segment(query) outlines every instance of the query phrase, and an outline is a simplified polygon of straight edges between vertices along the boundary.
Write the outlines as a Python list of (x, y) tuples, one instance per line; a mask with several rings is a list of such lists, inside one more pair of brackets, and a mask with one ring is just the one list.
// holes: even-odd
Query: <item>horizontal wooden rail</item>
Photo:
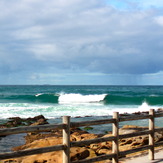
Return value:
[(89, 121), (75, 122), (71, 122), (70, 127), (73, 127), (71, 128), (76, 127), (80, 127), (85, 126), (96, 125), (105, 124), (114, 123), (115, 121), (115, 119), (105, 119), (101, 120), (95, 120)]
[(92, 163), (92, 162), (105, 160), (113, 158), (117, 155), (113, 153), (111, 154), (110, 154), (98, 156), (94, 158), (86, 159), (75, 161), (71, 162), (74, 163)]
[(119, 135), (119, 139), (128, 138), (139, 136), (150, 134), (152, 132), (149, 130), (145, 130), (147, 131), (141, 131), (127, 134)]
[(129, 154), (141, 151), (150, 149), (152, 146), (150, 145), (143, 145), (145, 146), (135, 148), (133, 149), (128, 150), (119, 152), (119, 156), (121, 156), (121, 157), (126, 155)]
[(163, 117), (163, 113), (155, 113), (155, 116), (156, 118)]
[(161, 128), (155, 128), (154, 131), (157, 132), (163, 131), (163, 127)]
[(120, 116), (119, 118), (119, 122), (127, 121), (138, 120), (144, 119), (148, 119), (152, 116), (148, 115), (133, 115), (129, 116)]
[(83, 146), (95, 143), (106, 142), (107, 141), (111, 141), (116, 139), (116, 137), (112, 136), (108, 137), (105, 137), (92, 139), (80, 141), (74, 141), (70, 143), (71, 147), (79, 146)]
[(156, 142), (155, 144), (155, 148), (156, 147), (163, 145), (163, 141), (159, 141), (161, 142)]
[(14, 134), (24, 133), (31, 132), (42, 132), (49, 131), (57, 129), (62, 129), (66, 128), (66, 125), (64, 124), (54, 124), (56, 125), (52, 124), (47, 124), (49, 125), (44, 125), (30, 126), (16, 127), (14, 128), (0, 129), (0, 136), (4, 136)]
[[(0, 136), (15, 134), (21, 133), (34, 132), (40, 132), (53, 130), (58, 129), (65, 129), (66, 125), (64, 124), (50, 124), (46, 125), (32, 126), (27, 126), (11, 128), (4, 129), (0, 129)], [(106, 119), (102, 120), (87, 121), (79, 122), (72, 122), (70, 123), (70, 127), (77, 127), (93, 125), (105, 124), (114, 123), (115, 121), (115, 119)], [(150, 117), (149, 115), (140, 115), (142, 116), (138, 115), (140, 116), (130, 116), (120, 117), (119, 120), (120, 122), (124, 121), (135, 120), (146, 119)], [(162, 116), (157, 115), (157, 117), (162, 117), (163, 115), (162, 113)]]
[(66, 148), (64, 145), (56, 145), (54, 146), (45, 147), (41, 148), (37, 148), (25, 150), (23, 150), (15, 152), (9, 152), (0, 154), (0, 158), (1, 160), (6, 159), (19, 157), (26, 156), (30, 155), (39, 154), (50, 152), (56, 151), (63, 150)]
[[(79, 122), (70, 122), (70, 117), (66, 116), (67, 117), (63, 117), (63, 121), (62, 124), (53, 124), (34, 126), (18, 127), (14, 128), (0, 129), (0, 136), (4, 136), (14, 134), (33, 132), (44, 132), (54, 130), (62, 129), (63, 131), (63, 143), (60, 145), (51, 146), (47, 147), (31, 149), (14, 152), (1, 153), (0, 158), (1, 160), (5, 159), (14, 158), (31, 155), (35, 154), (39, 154), (49, 152), (63, 150), (63, 163), (70, 163), (70, 147), (76, 147), (88, 145), (95, 143), (97, 143), (109, 141), (113, 141), (113, 149), (114, 149), (111, 154), (103, 155), (92, 158), (81, 160), (75, 161), (72, 163), (91, 163), (96, 161), (100, 161), (112, 158), (113, 162), (114, 163), (118, 163), (118, 155), (122, 156), (144, 150), (149, 150), (149, 155), (151, 160), (154, 159), (154, 147), (158, 146), (163, 145), (163, 141), (154, 143), (154, 132), (159, 132), (163, 131), (163, 127), (159, 128), (155, 128), (154, 125), (154, 119), (156, 118), (163, 117), (163, 113), (158, 113), (154, 114), (154, 110), (152, 108), (149, 113), (149, 115), (145, 114), (146, 115), (138, 115), (120, 116), (116, 111), (116, 116), (113, 116), (113, 118), (98, 120), (87, 121)], [(73, 128), (78, 127), (95, 125), (110, 124), (110, 123), (114, 125), (112, 133), (113, 136), (107, 137), (103, 137), (92, 139), (80, 141), (74, 141), (70, 142), (70, 127)], [(149, 119), (149, 126), (148, 130), (140, 131), (132, 133), (127, 134), (119, 135), (118, 124), (119, 122), (136, 120), (140, 120), (142, 119)], [(118, 139), (130, 138), (133, 137), (140, 136), (142, 135), (149, 135), (149, 145), (147, 145), (140, 147), (124, 151), (119, 151), (118, 146)]]

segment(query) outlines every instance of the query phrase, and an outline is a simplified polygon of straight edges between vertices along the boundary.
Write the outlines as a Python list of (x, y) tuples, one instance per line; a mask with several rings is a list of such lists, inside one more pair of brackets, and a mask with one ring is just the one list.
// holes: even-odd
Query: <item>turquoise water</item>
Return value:
[(0, 111), (1, 119), (6, 119), (10, 117), (18, 116), (23, 118), (32, 117), (41, 114), (50, 119), (58, 118), (62, 116), (69, 115), (73, 117), (79, 116), (83, 117), (88, 116), (105, 116), (112, 115), (113, 111), (118, 111), (121, 113), (127, 112), (130, 113), (138, 111), (147, 111), (151, 108), (157, 109), (163, 107), (163, 86), (67, 86), (45, 85), (30, 85), (26, 86), (20, 85), (15, 86), (0, 86)]
[[(72, 121), (79, 121), (97, 119), (102, 119), (111, 118), (111, 116), (114, 111), (118, 111), (122, 113), (126, 112), (131, 113), (139, 111), (147, 111), (151, 108), (157, 109), (159, 108), (163, 108), (163, 86), (59, 86), (47, 85), (37, 86), (33, 85), (31, 86), (0, 86), (0, 123), (7, 121), (7, 118), (20, 116), (18, 117), (24, 118), (33, 117), (41, 114), (48, 118), (50, 123), (60, 123), (62, 116), (68, 115), (72, 117)], [(13, 135), (1, 138), (0, 143), (0, 152), (5, 152), (10, 151), (12, 147), (24, 144), (23, 135)], [(110, 131), (112, 127), (110, 123), (105, 125), (92, 126), (94, 130), (88, 131), (94, 133), (106, 133), (106, 131)], [(144, 126), (148, 126), (148, 120), (141, 120), (137, 121), (133, 121), (120, 123), (120, 127), (126, 124)], [(163, 127), (163, 118), (156, 118), (156, 126)], [(80, 118), (74, 118), (76, 117), (82, 117)]]

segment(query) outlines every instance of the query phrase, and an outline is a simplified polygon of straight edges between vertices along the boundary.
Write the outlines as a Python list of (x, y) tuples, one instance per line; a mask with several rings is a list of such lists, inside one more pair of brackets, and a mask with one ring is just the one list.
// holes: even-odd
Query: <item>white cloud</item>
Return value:
[(159, 16), (154, 19), (159, 25), (163, 26), (163, 16)]
[(43, 32), (42, 30), (44, 29), (40, 26), (32, 26), (32, 27), (20, 29), (13, 31), (12, 35), (15, 39), (16, 40), (29, 40), (38, 39), (42, 39), (44, 37)]
[[(119, 74), (137, 74), (156, 73), (163, 70), (162, 60), (163, 42), (162, 31), (163, 19), (162, 8), (153, 8), (149, 9), (131, 8), (123, 10), (111, 7), (105, 0), (92, 0), (88, 1), (84, 0), (72, 0), (68, 1), (64, 0), (59, 0), (55, 1), (51, 0), (47, 2), (43, 0), (36, 0), (8, 1), (2, 0), (0, 3), (0, 9), (2, 13), (0, 16), (0, 46), (1, 51), (0, 54), (1, 59), (0, 66), (6, 74), (15, 71), (20, 74), (23, 71), (28, 74), (32, 73), (34, 71), (35, 74), (46, 72), (52, 73), (52, 70), (59, 72), (79, 73), (80, 71), (92, 73)], [(152, 0), (145, 3), (145, 1), (134, 1), (135, 4), (139, 3), (143, 5), (148, 5), (152, 4)], [(161, 5), (161, 1), (154, 2)], [(126, 0), (125, 3), (130, 3)]]

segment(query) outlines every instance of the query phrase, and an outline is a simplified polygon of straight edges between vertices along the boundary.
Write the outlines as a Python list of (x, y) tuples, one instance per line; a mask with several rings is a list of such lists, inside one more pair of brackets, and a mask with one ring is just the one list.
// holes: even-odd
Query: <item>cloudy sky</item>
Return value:
[(113, 84), (150, 85), (162, 85), (163, 83), (163, 0), (47, 0), (0, 0), (0, 84), (106, 84)]

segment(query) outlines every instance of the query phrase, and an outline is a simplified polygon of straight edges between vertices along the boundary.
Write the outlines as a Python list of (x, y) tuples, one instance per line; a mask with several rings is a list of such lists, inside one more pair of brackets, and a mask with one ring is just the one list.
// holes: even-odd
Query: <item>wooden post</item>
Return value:
[(119, 150), (119, 146), (118, 142), (119, 138), (119, 113), (118, 112), (114, 112), (113, 115), (114, 120), (115, 118), (115, 123), (113, 123), (112, 132), (113, 132), (113, 136), (117, 137), (116, 138), (116, 139), (112, 141), (112, 153), (115, 153), (116, 155), (116, 157), (112, 159), (112, 163), (118, 163)]
[(67, 127), (65, 128), (67, 129), (63, 129), (63, 145), (67, 146), (66, 147), (65, 151), (64, 149), (63, 152), (63, 163), (70, 163), (70, 116), (64, 116), (63, 119), (63, 123), (66, 124)]
[(149, 114), (150, 115), (151, 115), (150, 119), (149, 120), (149, 129), (151, 132), (149, 135), (149, 145), (152, 145), (151, 149), (149, 149), (149, 158), (150, 160), (154, 160), (154, 126), (155, 128), (154, 119), (154, 109), (150, 109)]

